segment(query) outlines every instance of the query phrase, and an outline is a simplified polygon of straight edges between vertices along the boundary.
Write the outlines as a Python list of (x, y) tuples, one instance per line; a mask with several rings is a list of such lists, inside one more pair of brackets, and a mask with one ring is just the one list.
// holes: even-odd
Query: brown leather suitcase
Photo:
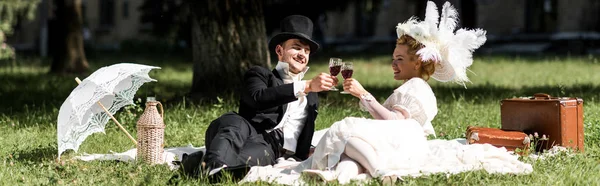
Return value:
[(584, 152), (583, 108), (583, 100), (579, 98), (552, 97), (547, 94), (539, 93), (531, 97), (505, 99), (501, 101), (501, 125), (503, 130), (511, 130), (522, 131), (528, 134), (532, 134), (536, 132), (541, 136), (546, 135), (549, 140), (536, 144), (536, 150), (548, 149), (555, 145), (569, 147)]
[(470, 126), (467, 129), (466, 134), (467, 144), (484, 144), (486, 143), (498, 147), (505, 147), (509, 151), (515, 151), (517, 148), (523, 150), (520, 152), (526, 152), (529, 148), (531, 140), (528, 135), (522, 132), (518, 131), (507, 131), (495, 128), (478, 127)]

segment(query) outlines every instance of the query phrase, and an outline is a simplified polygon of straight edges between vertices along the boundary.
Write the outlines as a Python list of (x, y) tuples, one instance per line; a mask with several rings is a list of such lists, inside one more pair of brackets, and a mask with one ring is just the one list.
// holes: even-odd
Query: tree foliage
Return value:
[(13, 29), (12, 27), (21, 19), (19, 18), (25, 17), (29, 19), (33, 19), (35, 15), (35, 11), (40, 1), (38, 0), (0, 0), (0, 59), (14, 58), (14, 49), (10, 46), (5, 43), (6, 36), (12, 34)]

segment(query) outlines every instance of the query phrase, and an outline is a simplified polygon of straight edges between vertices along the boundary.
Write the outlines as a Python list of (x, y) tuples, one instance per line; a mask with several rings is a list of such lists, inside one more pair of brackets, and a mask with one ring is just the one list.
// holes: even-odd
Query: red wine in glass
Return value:
[[(353, 74), (353, 63), (351, 62), (344, 62), (342, 66), (342, 70), (341, 72), (344, 79), (351, 78)], [(339, 93), (345, 94), (349, 94), (349, 92), (343, 91)]]
[(341, 65), (336, 65), (338, 66), (332, 66), (328, 67), (330, 68), (330, 73), (332, 76), (336, 76), (340, 73), (341, 69)]
[(342, 70), (342, 72), (341, 72), (344, 79), (351, 78), (353, 73), (353, 70), (351, 69), (349, 70)]
[[(330, 72), (330, 73), (332, 76), (336, 76), (340, 73), (342, 66), (342, 59), (338, 58), (330, 58), (329, 66)], [(330, 88), (330, 91), (339, 91), (337, 90), (339, 89), (335, 88), (335, 85)]]

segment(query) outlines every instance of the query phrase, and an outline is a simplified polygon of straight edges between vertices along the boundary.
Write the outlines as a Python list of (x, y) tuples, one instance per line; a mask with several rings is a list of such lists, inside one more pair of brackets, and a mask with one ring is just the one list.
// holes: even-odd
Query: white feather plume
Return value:
[(427, 4), (424, 22), (430, 27), (430, 33), (434, 33), (437, 32), (437, 28), (439, 21), (439, 16), (438, 9), (435, 3), (431, 1), (428, 1)]
[(477, 38), (473, 45), (471, 46), (475, 46), (472, 48), (473, 50), (478, 48), (483, 45), (486, 41), (487, 39), (486, 35), (486, 31), (482, 29), (478, 28), (479, 29), (475, 29), (474, 33), (477, 37)]
[(416, 17), (412, 17), (403, 23), (399, 23), (396, 28), (397, 28), (397, 33), (398, 37), (403, 36), (401, 35), (409, 34), (409, 33), (412, 29), (412, 27), (418, 23), (417, 19)]
[(439, 63), (441, 60), (441, 55), (438, 49), (434, 46), (425, 46), (416, 52), (416, 53), (420, 58), (423, 61), (427, 61), (432, 60), (436, 63)]
[[(452, 34), (454, 31), (457, 25), (458, 19), (458, 14), (455, 8), (448, 2), (445, 2), (443, 6), (440, 21), (439, 28), (439, 32), (445, 36), (447, 37), (447, 34)], [(448, 38), (441, 38), (444, 39), (450, 39)]]
[(486, 39), (486, 31), (481, 29), (470, 30), (464, 29), (460, 29), (455, 32), (458, 21), (458, 13), (454, 7), (448, 2), (443, 5), (440, 17), (436, 6), (434, 2), (429, 1), (427, 4), (425, 17), (424, 21), (419, 22), (416, 17), (412, 17), (403, 23), (399, 23), (396, 30), (399, 38), (403, 35), (409, 35), (420, 43), (425, 46), (416, 53), (423, 61), (433, 60), (436, 63), (434, 72), (431, 77), (442, 82), (453, 81), (466, 87), (465, 83), (470, 81), (467, 75), (468, 66), (469, 68), (473, 62), (472, 55), (473, 51), (485, 43)]

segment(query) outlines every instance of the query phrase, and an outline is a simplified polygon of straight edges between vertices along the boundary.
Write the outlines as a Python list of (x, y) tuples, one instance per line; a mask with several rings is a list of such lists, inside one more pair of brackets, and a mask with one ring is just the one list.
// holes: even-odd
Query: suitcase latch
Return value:
[(523, 143), (525, 145), (530, 144), (530, 140), (531, 141), (529, 137), (525, 137)]
[(471, 143), (475, 141), (479, 141), (478, 133), (477, 132), (473, 132), (469, 138), (469, 140)]

